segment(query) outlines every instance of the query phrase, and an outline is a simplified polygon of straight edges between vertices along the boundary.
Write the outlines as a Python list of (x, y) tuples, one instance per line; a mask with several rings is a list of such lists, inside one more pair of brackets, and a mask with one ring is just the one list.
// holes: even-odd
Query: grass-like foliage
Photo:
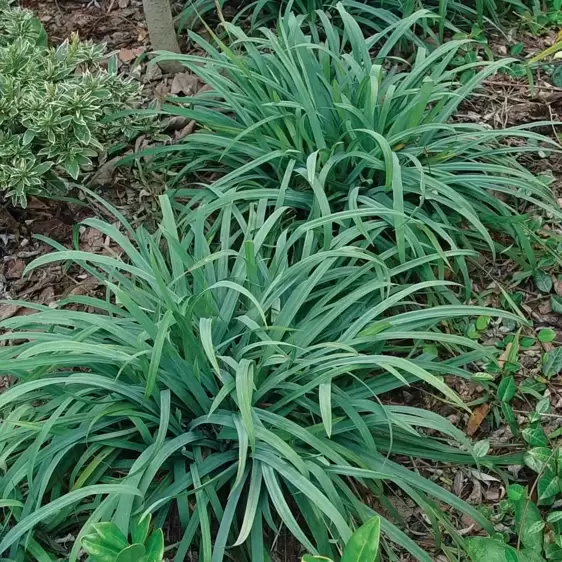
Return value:
[[(168, 112), (196, 120), (201, 129), (176, 146), (151, 149), (156, 166), (170, 167), (176, 174), (172, 185), (177, 185), (188, 174), (204, 171), (227, 175), (214, 183), (213, 190), (223, 192), (236, 185), (277, 186), (309, 194), (309, 206), (319, 206), (322, 212), (354, 207), (359, 203), (371, 207), (373, 218), (392, 209), (401, 216), (386, 220), (389, 228), (374, 244), (397, 246), (401, 261), (421, 254), (420, 244), (434, 247), (500, 250), (516, 242), (530, 263), (535, 262), (522, 216), (531, 205), (559, 214), (545, 179), (530, 172), (517, 160), (543, 145), (556, 149), (559, 145), (524, 126), (495, 131), (481, 124), (460, 122), (456, 117), (459, 107), (485, 79), (509, 62), (471, 63), (450, 70), (450, 63), (466, 41), (451, 41), (431, 52), (419, 47), (408, 62), (392, 55), (405, 32), (428, 15), (421, 11), (365, 39), (357, 21), (339, 4), (337, 8), (345, 30), (337, 30), (326, 13), (318, 11), (319, 28), (290, 13), (281, 19), (276, 31), (261, 29), (259, 36), (247, 36), (240, 27), (227, 26), (233, 44), (210, 44), (194, 34), (193, 39), (207, 52), (205, 57), (191, 55), (173, 56), (210, 87), (194, 97), (177, 99), (163, 108)], [(478, 70), (472, 79), (462, 85), (458, 77), (468, 69)]]
[[(337, 27), (343, 26), (335, 7), (337, 2), (332, 0), (328, 1), (318, 0), (295, 0), (290, 2), (282, 1), (258, 0), (253, 2), (249, 2), (236, 10), (230, 23), (254, 31), (263, 26), (273, 27), (282, 14), (292, 12), (301, 16), (311, 23), (318, 22), (317, 11), (328, 12), (335, 21)], [(376, 32), (382, 31), (390, 25), (398, 23), (402, 18), (407, 17), (420, 8), (416, 5), (409, 6), (401, 2), (392, 2), (388, 1), (363, 3), (359, 0), (342, 0), (341, 2), (347, 11), (356, 16), (364, 28)], [(180, 30), (200, 27), (216, 13), (217, 5), (214, 0), (194, 0), (186, 3), (185, 7), (177, 17), (178, 29)], [(411, 41), (423, 46), (423, 38), (424, 33), (437, 38), (433, 30), (438, 16), (434, 15), (421, 23), (424, 32), (417, 34), (409, 30), (405, 32), (404, 42)], [(444, 19), (443, 28), (448, 27), (456, 29), (449, 21)], [(228, 2), (223, 0), (220, 4), (228, 9)]]
[[(156, 528), (171, 520), (182, 530), (175, 560), (184, 560), (188, 550), (198, 544), (200, 562), (221, 562), (226, 554), (238, 560), (265, 561), (268, 546), (281, 530), (289, 531), (308, 551), (334, 557), (356, 527), (380, 511), (382, 518), (383, 547), (388, 550), (395, 541), (421, 561), (432, 559), (400, 529), (400, 517), (386, 498), (397, 491), (411, 498), (425, 512), (437, 538), (444, 529), (458, 545), (462, 543), (440, 506), (445, 503), (467, 514), (487, 529), (491, 527), (479, 512), (433, 482), (389, 458), (389, 453), (453, 462), (474, 462), (465, 435), (438, 414), (394, 402), (392, 392), (421, 380), (450, 404), (461, 404), (443, 380), (444, 375), (469, 377), (468, 364), (488, 354), (477, 342), (438, 329), (450, 319), (491, 312), (478, 307), (423, 305), (425, 292), (446, 281), (394, 284), (421, 261), (390, 268), (370, 250), (369, 227), (359, 223), (370, 209), (350, 210), (301, 222), (295, 219), (293, 207), (279, 204), (276, 191), (231, 191), (223, 198), (196, 205), (177, 226), (169, 199), (162, 197), (163, 218), (156, 235), (133, 229), (115, 210), (117, 223), (88, 219), (85, 223), (112, 239), (112, 256), (67, 250), (53, 243), (58, 252), (37, 258), (30, 268), (57, 261), (80, 264), (105, 285), (105, 297), (70, 296), (55, 309), (32, 304), (37, 313), (2, 321), (2, 341), (20, 344), (0, 348), (2, 372), (18, 377), (18, 384), (1, 394), (0, 458), (4, 471), (0, 479), (0, 552), (13, 559), (50, 560), (46, 553), (53, 538), (81, 529), (68, 560), (76, 561), (81, 537), (92, 532), (92, 523), (113, 520), (126, 537), (134, 515), (151, 512)], [(424, 258), (427, 263), (441, 259), (437, 254)]]
[[(522, 16), (539, 8), (536, 0), (476, 0), (472, 2), (460, 0), (342, 0), (342, 3), (349, 12), (358, 17), (364, 27), (379, 31), (394, 21), (408, 17), (418, 10), (423, 9), (431, 11), (435, 17), (430, 20), (420, 22), (418, 34), (439, 42), (445, 39), (445, 30), (456, 31), (460, 29), (471, 29), (476, 23), (481, 27), (488, 25), (502, 25), (507, 20), (513, 21), (516, 16)], [(269, 27), (285, 12), (294, 12), (314, 20), (318, 10), (334, 13), (337, 0), (255, 0), (245, 4), (235, 12), (232, 23), (253, 29), (264, 25)], [(189, 0), (177, 18), (180, 30), (200, 25), (201, 19), (209, 17), (216, 9), (216, 0)], [(223, 7), (228, 7), (228, 0), (222, 0), (218, 3)], [(548, 0), (547, 5), (553, 0)]]
[[(343, 0), (342, 3), (350, 13), (359, 16), (363, 27), (380, 30), (394, 18), (404, 19), (421, 9), (431, 11), (435, 17), (430, 20), (420, 22), (418, 34), (442, 42), (445, 37), (445, 30), (471, 29), (475, 23), (481, 27), (485, 25), (500, 25), (507, 19), (512, 19), (515, 14), (524, 14), (534, 7), (535, 0), (476, 0), (472, 2), (463, 0)], [(286, 11), (292, 11), (314, 19), (316, 10), (333, 11), (339, 0), (297, 0), (287, 1), (255, 0), (234, 16), (233, 23), (241, 23), (248, 17), (253, 28), (263, 25), (269, 25)], [(189, 3), (185, 10), (189, 12)], [(199, 0), (200, 4), (206, 0)]]

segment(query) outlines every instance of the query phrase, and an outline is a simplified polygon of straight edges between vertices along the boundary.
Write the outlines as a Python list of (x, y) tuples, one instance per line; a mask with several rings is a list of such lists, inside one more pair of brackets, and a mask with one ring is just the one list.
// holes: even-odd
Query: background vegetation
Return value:
[[(105, 124), (104, 119), (116, 111), (131, 108), (139, 94), (139, 88), (135, 83), (117, 76), (115, 70), (109, 72), (100, 67), (104, 47), (79, 41), (77, 34), (56, 48), (47, 46), (47, 37), (40, 23), (29, 10), (13, 7), (2, 0), (0, 8), (0, 183), (4, 196), (11, 198), (14, 204), (25, 206), (28, 194), (61, 195), (66, 192), (66, 179), (77, 180), (83, 168), (92, 169), (93, 160), (119, 138), (139, 132), (129, 122)], [(145, 118), (142, 127), (150, 127)]]

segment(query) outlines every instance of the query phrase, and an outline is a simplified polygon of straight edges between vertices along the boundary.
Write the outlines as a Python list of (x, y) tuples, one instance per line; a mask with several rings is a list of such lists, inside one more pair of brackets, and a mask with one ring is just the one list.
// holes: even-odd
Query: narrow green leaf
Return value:
[(141, 492), (137, 489), (123, 484), (102, 484), (94, 485), (70, 492), (66, 495), (62, 496), (37, 510), (31, 515), (17, 523), (14, 527), (9, 530), (0, 543), (0, 552), (4, 551), (12, 545), (18, 539), (40, 522), (52, 515), (56, 514), (62, 509), (68, 506), (79, 502), (88, 496), (100, 494), (115, 494), (141, 496)]
[(251, 532), (260, 498), (262, 478), (261, 462), (254, 462), (248, 488), (248, 497), (240, 532), (233, 546), (238, 546), (244, 543)]
[(251, 449), (255, 449), (255, 434), (253, 416), (253, 408), (252, 404), (254, 385), (254, 366), (251, 361), (244, 359), (239, 363), (236, 373), (236, 394), (243, 426), (247, 433)]
[(327, 436), (330, 437), (332, 432), (332, 393), (331, 389), (332, 385), (331, 381), (319, 384), (319, 403), (322, 420)]

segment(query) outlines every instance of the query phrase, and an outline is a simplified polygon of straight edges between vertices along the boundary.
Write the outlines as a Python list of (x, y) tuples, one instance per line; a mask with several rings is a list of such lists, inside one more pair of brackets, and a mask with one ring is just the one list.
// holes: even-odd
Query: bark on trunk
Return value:
[[(170, 0), (143, 0), (143, 6), (151, 43), (152, 47), (154, 51), (169, 51), (173, 53), (180, 53), (179, 46), (172, 18)], [(176, 61), (163, 61), (158, 64), (165, 72), (174, 73), (183, 71), (185, 67)]]

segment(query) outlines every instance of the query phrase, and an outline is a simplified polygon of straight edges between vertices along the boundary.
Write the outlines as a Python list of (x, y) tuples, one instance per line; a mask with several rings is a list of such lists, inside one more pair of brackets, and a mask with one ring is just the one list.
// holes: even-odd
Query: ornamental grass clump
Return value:
[[(37, 258), (30, 269), (52, 262), (76, 263), (101, 282), (106, 294), (99, 296), (70, 296), (53, 307), (28, 304), (36, 313), (1, 321), (1, 372), (17, 377), (17, 384), (0, 395), (0, 458), (4, 469), (0, 479), (0, 553), (9, 558), (45, 560), (51, 540), (72, 533), (75, 547), (61, 555), (71, 562), (77, 561), (82, 537), (93, 532), (93, 523), (113, 521), (127, 538), (132, 522), (150, 512), (156, 529), (170, 523), (179, 533), (175, 560), (184, 560), (191, 549), (198, 549), (201, 562), (220, 562), (226, 558), (264, 561), (279, 532), (288, 532), (311, 553), (335, 558), (356, 527), (380, 512), (384, 548), (389, 554), (397, 543), (419, 560), (430, 562), (433, 558), (408, 536), (388, 497), (396, 493), (410, 497), (424, 513), (437, 541), (444, 532), (461, 548), (463, 543), (442, 506), (462, 511), (487, 530), (494, 531), (482, 513), (432, 481), (390, 457), (390, 453), (451, 463), (473, 463), (472, 448), (463, 433), (438, 414), (390, 399), (401, 387), (420, 382), (459, 408), (463, 404), (444, 381), (444, 375), (470, 378), (469, 364), (488, 357), (489, 351), (473, 340), (440, 330), (444, 322), (482, 314), (505, 314), (480, 307), (424, 305), (426, 292), (447, 282), (394, 283), (419, 262), (391, 268), (371, 250), (372, 223), (360, 225), (371, 210), (364, 207), (302, 221), (296, 218), (292, 199), (280, 205), (276, 193), (238, 192), (235, 188), (221, 198), (199, 204), (176, 222), (169, 198), (162, 196), (162, 221), (156, 234), (133, 228), (115, 211), (113, 223), (90, 218), (83, 224), (105, 234), (112, 256), (65, 249), (53, 241), (56, 252)], [(442, 259), (438, 253), (423, 259), (431, 264)]]
[(3, 1), (0, 5), (0, 183), (2, 196), (11, 198), (14, 204), (25, 206), (27, 195), (50, 196), (63, 194), (68, 180), (77, 180), (84, 169), (91, 169), (94, 160), (116, 142), (126, 140), (132, 128), (124, 121), (104, 122), (114, 112), (132, 108), (139, 98), (139, 85), (102, 68), (103, 46), (79, 41), (77, 34), (56, 48), (48, 47), (45, 33), (41, 25), (28, 10), (13, 7)]
[[(291, 12), (280, 19), (276, 30), (261, 29), (256, 36), (247, 35), (240, 27), (226, 25), (233, 43), (210, 42), (192, 33), (192, 38), (205, 52), (205, 56), (187, 55), (172, 56), (209, 86), (193, 97), (176, 98), (163, 107), (167, 113), (195, 120), (200, 129), (176, 145), (149, 150), (155, 168), (170, 170), (172, 187), (182, 187), (185, 179), (204, 172), (224, 176), (211, 183), (212, 191), (224, 193), (235, 185), (279, 188), (305, 194), (309, 207), (324, 213), (366, 205), (372, 209), (372, 220), (378, 220), (391, 209), (398, 214), (392, 219), (386, 215), (387, 231), (372, 242), (380, 252), (396, 246), (402, 264), (423, 254), (427, 246), (431, 251), (462, 248), (497, 253), (515, 247), (532, 266), (535, 261), (524, 214), (543, 210), (561, 217), (545, 176), (532, 173), (521, 162), (528, 154), (560, 149), (557, 142), (531, 130), (541, 123), (495, 130), (479, 123), (461, 122), (457, 116), (460, 104), (469, 98), (486, 79), (510, 61), (469, 63), (453, 69), (450, 62), (468, 42), (455, 39), (431, 51), (420, 47), (405, 61), (394, 52), (405, 32), (428, 16), (420, 11), (365, 39), (357, 21), (338, 3), (337, 10), (345, 29), (336, 28), (327, 13), (317, 11), (318, 27)], [(460, 76), (470, 69), (475, 75), (463, 84)], [(208, 175), (200, 180), (209, 185)]]
[[(432, 18), (419, 22), (414, 34), (404, 38), (408, 41), (428, 40), (433, 43), (442, 43), (446, 37), (445, 32), (473, 31), (477, 28), (498, 28), (514, 22), (517, 18), (545, 20), (549, 13), (558, 11), (556, 0), (548, 0), (539, 5), (536, 0), (477, 0), (473, 1), (459, 0), (340, 0), (346, 10), (360, 21), (363, 28), (381, 32), (386, 25), (410, 16), (419, 9), (427, 10), (433, 14)], [(236, 9), (231, 22), (254, 31), (262, 26), (271, 27), (284, 14), (291, 11), (303, 16), (312, 22), (317, 21), (317, 14), (319, 10), (327, 12), (341, 25), (336, 8), (338, 0), (254, 0)], [(185, 28), (201, 27), (203, 20), (217, 14), (217, 4), (212, 0), (195, 0), (186, 3), (182, 11), (177, 17), (179, 31)], [(229, 2), (223, 1), (221, 5), (228, 7)]]

